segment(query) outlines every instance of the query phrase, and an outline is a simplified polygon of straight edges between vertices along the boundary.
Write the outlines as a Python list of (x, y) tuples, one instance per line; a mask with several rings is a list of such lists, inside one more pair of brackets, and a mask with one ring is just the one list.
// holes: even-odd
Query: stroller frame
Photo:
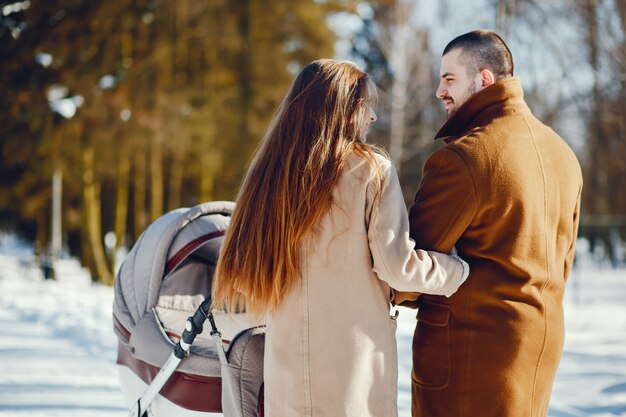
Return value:
[(211, 335), (214, 339), (217, 347), (218, 355), (222, 364), (228, 364), (222, 345), (221, 333), (217, 330), (213, 316), (210, 309), (211, 303), (211, 298), (209, 295), (201, 304), (193, 315), (188, 318), (181, 338), (176, 344), (174, 350), (168, 359), (162, 367), (143, 395), (136, 401), (136, 408), (131, 409), (129, 417), (148, 417), (148, 410), (151, 404), (184, 358), (189, 355), (189, 348), (193, 343), (197, 335), (203, 331), (203, 325), (208, 317), (212, 328)]

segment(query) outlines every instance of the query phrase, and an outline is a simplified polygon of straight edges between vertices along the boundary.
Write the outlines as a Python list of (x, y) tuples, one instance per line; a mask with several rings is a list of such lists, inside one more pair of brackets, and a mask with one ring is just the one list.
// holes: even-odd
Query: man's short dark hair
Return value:
[(508, 47), (499, 35), (493, 32), (486, 30), (476, 30), (459, 36), (452, 40), (445, 48), (443, 54), (444, 55), (453, 50), (457, 49), (461, 49), (461, 58), (466, 66), (470, 76), (473, 76), (484, 69), (490, 69), (498, 80), (512, 76), (514, 68), (512, 55)]

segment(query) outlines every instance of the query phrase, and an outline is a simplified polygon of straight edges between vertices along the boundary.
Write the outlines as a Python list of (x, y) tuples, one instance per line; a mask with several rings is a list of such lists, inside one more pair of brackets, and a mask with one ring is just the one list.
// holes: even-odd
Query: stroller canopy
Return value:
[[(156, 366), (160, 367), (167, 359), (184, 328), (186, 320), (210, 293), (213, 274), (225, 231), (234, 207), (234, 203), (219, 201), (201, 204), (190, 208), (176, 209), (161, 216), (146, 228), (125, 259), (117, 275), (114, 290), (113, 316), (114, 330), (118, 338), (118, 363), (127, 365), (145, 380), (151, 380)], [(205, 325), (205, 331), (191, 347), (190, 356), (179, 366), (179, 371), (195, 375), (219, 377), (219, 361), (214, 343), (201, 343), (202, 337), (207, 341), (209, 332)], [(233, 322), (228, 315), (216, 315), (216, 319), (223, 328), (231, 327), (233, 333), (251, 326), (246, 323)]]
[[(209, 261), (216, 261), (224, 234), (234, 207), (234, 202), (208, 202), (191, 208), (176, 209), (163, 215), (150, 225), (142, 234), (125, 259), (118, 273), (115, 284), (115, 298), (113, 308), (114, 315), (126, 329), (131, 332), (138, 322), (155, 307), (165, 281), (175, 281), (167, 276), (191, 254), (203, 256)], [(191, 288), (194, 286), (184, 283), (178, 284), (168, 282), (170, 293), (175, 292), (177, 288)], [(210, 279), (197, 291), (208, 290), (203, 295), (210, 295)]]

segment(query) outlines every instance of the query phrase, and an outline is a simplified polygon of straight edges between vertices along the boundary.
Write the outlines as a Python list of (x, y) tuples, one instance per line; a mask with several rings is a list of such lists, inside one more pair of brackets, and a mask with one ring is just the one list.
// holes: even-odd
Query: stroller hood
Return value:
[[(176, 209), (163, 215), (147, 227), (131, 250), (121, 266), (116, 278), (113, 311), (114, 316), (131, 333), (137, 322), (154, 308), (160, 293), (166, 271), (166, 263), (170, 271), (178, 265), (193, 249), (194, 243), (201, 244), (203, 239), (210, 239), (224, 233), (228, 224), (229, 218), (234, 208), (234, 202), (218, 201), (198, 205), (191, 208)], [(171, 258), (174, 254), (178, 255), (178, 259)], [(187, 253), (184, 248), (192, 248)]]

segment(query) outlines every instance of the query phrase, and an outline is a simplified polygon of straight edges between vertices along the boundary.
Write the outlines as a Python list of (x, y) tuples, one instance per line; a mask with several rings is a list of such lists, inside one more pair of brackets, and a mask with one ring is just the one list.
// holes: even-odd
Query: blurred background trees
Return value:
[(352, 59), (373, 75), (379, 85), (378, 121), (369, 138), (387, 148), (399, 171), (408, 204), (418, 185), (424, 159), (439, 145), (431, 139), (446, 117), (434, 94), (441, 50), (454, 36), (476, 28), (491, 28), (503, 34), (514, 54), (517, 74), (523, 78), (527, 98), (536, 115), (559, 131), (577, 152), (586, 175), (581, 233), (616, 262), (621, 257), (619, 244), (626, 234), (626, 193), (621, 190), (626, 179), (625, 109), (626, 51), (626, 3), (622, 0), (487, 0), (469, 6), (460, 0), (382, 0), (367, 2), (352, 0), (214, 0), (208, 1), (118, 0), (110, 3), (79, 0), (0, 0), (0, 231), (18, 233), (35, 243), (41, 252), (57, 257), (62, 250), (80, 257), (96, 279), (111, 284), (114, 273), (111, 254), (117, 248), (130, 247), (149, 223), (167, 210), (211, 200), (232, 200), (250, 158), (295, 73), (307, 62), (324, 56)]

